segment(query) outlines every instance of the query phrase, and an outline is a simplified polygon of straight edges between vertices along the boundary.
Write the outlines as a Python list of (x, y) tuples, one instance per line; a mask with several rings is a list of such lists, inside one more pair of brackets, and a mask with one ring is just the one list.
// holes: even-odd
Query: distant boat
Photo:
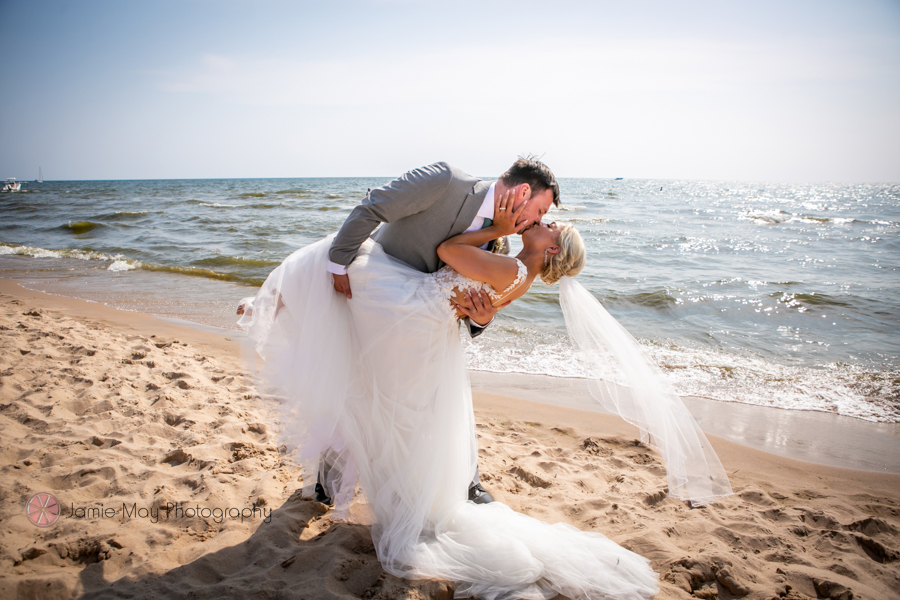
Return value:
[(614, 179), (616, 180), (616, 181), (624, 179), (622, 177), (618, 177)]
[(1, 191), (4, 192), (16, 192), (20, 191), (21, 183), (17, 183), (14, 178), (7, 178), (6, 182)]
[(37, 179), (36, 178), (35, 183), (42, 183), (43, 181), (42, 175), (42, 171), (40, 167), (39, 168), (39, 175)]

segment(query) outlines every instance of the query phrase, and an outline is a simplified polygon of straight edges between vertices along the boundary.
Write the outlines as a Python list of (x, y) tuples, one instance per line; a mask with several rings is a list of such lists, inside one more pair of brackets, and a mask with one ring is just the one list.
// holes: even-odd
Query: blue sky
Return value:
[(814, 181), (900, 182), (900, 2), (848, 2), (441, 2), (406, 0), (310, 2), (180, 0), (155, 2), (0, 0), (0, 78), (0, 177), (34, 178), (40, 165), (47, 179), (97, 179), (346, 176), (393, 176), (419, 165), (445, 159), (476, 175), (498, 175), (519, 153), (538, 153), (562, 177), (610, 177)]

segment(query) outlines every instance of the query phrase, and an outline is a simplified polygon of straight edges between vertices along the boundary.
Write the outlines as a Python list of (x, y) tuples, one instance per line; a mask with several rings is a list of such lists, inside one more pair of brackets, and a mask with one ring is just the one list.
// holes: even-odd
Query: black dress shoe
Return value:
[(477, 504), (485, 504), (494, 502), (493, 498), (479, 483), (470, 486), (468, 492), (468, 499)]
[[(333, 505), (332, 498), (326, 495), (325, 491), (322, 485), (317, 482), (315, 486), (315, 501), (321, 503), (331, 506)], [(470, 495), (471, 497), (471, 490)]]

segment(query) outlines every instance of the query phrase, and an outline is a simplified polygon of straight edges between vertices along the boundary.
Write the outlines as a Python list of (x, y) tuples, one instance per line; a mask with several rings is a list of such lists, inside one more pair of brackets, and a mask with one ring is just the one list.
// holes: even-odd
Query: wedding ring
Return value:
[(507, 209), (504, 208), (499, 208), (499, 211), (503, 211)]

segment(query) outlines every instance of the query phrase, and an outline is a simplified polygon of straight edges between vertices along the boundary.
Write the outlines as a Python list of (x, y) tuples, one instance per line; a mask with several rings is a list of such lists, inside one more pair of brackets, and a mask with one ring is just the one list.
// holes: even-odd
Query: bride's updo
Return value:
[(586, 261), (586, 252), (584, 243), (580, 233), (570, 224), (557, 224), (560, 231), (558, 241), (560, 252), (554, 255), (548, 255), (549, 260), (540, 273), (540, 277), (546, 284), (551, 285), (559, 281), (562, 276), (574, 276), (582, 270)]

